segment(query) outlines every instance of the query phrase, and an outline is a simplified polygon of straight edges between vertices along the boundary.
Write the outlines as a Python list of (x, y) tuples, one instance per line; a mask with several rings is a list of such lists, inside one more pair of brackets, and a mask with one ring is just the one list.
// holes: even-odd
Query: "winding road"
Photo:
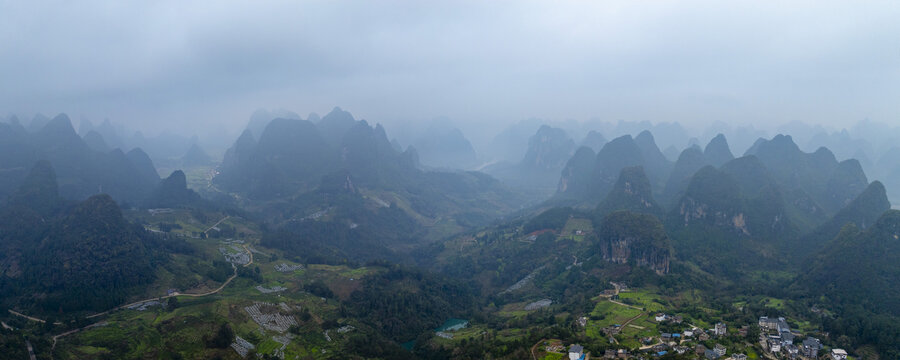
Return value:
[[(118, 306), (106, 311), (86, 316), (86, 320), (106, 315), (119, 310), (144, 303), (149, 301), (160, 300), (178, 296), (193, 297), (203, 297), (219, 293), (237, 277), (237, 266), (232, 263), (233, 271), (232, 275), (216, 289), (202, 293), (183, 293), (175, 292), (171, 294), (159, 297), (150, 298)], [(105, 322), (98, 322), (84, 327), (67, 331), (56, 335), (52, 337), (52, 345), (51, 349), (55, 349), (58, 339), (93, 327), (102, 326), (108, 324)], [(21, 317), (31, 321), (42, 323), (47, 323), (42, 319), (20, 313), (10, 309), (7, 311), (13, 315)], [(253, 254), (248, 248), (248, 245), (244, 244), (241, 246), (249, 256), (249, 262), (241, 266), (246, 267), (252, 265), (254, 261)], [(211, 229), (219, 224), (228, 218), (227, 216), (209, 228)], [(62, 325), (58, 321), (53, 324)]]
[[(214, 290), (203, 293), (195, 294), (174, 292), (173, 294), (167, 295), (160, 297), (146, 299), (123, 305), (117, 307), (104, 312), (86, 316), (88, 319), (97, 317), (108, 314), (115, 311), (132, 306), (141, 304), (145, 302), (180, 296), (195, 297), (202, 297), (211, 295), (221, 292), (237, 275), (237, 268), (232, 262), (233, 273), (221, 286)], [(52, 345), (51, 349), (54, 349), (58, 339), (59, 338), (93, 327), (104, 325), (106, 322), (102, 322), (89, 325), (85, 327), (68, 331), (57, 335), (53, 337)], [(242, 245), (242, 248), (249, 254), (250, 260), (247, 264), (241, 265), (244, 267), (250, 266), (253, 262), (253, 254), (248, 248), (246, 244)], [(28, 317), (28, 318), (37, 320), (43, 322), (42, 320)]]

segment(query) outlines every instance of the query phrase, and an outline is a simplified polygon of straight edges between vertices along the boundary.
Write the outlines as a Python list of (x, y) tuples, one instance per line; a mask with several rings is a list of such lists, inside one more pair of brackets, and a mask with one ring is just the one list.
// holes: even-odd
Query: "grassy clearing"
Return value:
[(780, 310), (783, 310), (785, 305), (784, 300), (770, 297), (767, 297), (763, 299), (764, 306)]
[(560, 234), (560, 238), (570, 238), (576, 241), (580, 241), (583, 240), (585, 235), (593, 232), (593, 225), (591, 220), (580, 218), (573, 218), (568, 220)]
[(650, 312), (660, 312), (666, 309), (665, 301), (659, 295), (648, 290), (635, 290), (637, 291), (620, 292), (619, 297), (619, 301), (631, 305), (643, 308)]
[(546, 353), (546, 355), (540, 359), (545, 360), (560, 360), (566, 358), (567, 358), (565, 354), (557, 353)]

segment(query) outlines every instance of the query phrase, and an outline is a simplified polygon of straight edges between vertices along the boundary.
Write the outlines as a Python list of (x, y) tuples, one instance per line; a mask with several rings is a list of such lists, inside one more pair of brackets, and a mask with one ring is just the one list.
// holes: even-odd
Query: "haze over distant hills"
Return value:
[[(37, 313), (100, 311), (137, 297), (153, 284), (169, 281), (170, 274), (151, 274), (150, 267), (222, 281), (228, 278), (228, 263), (201, 262), (202, 239), (224, 233), (228, 242), (252, 232), (259, 262), (276, 253), (297, 263), (379, 267), (405, 264), (441, 274), (434, 279), (388, 269), (385, 275), (428, 290), (428, 295), (403, 294), (397, 301), (416, 301), (435, 313), (398, 326), (383, 323), (400, 308), (348, 293), (336, 301), (347, 307), (342, 321), (355, 321), (367, 335), (392, 343), (434, 327), (441, 316), (480, 307), (489, 321), (504, 319), (495, 304), (558, 302), (571, 311), (586, 305), (601, 281), (624, 281), (708, 294), (748, 287), (778, 297), (788, 288), (794, 301), (814, 303), (855, 321), (878, 316), (897, 317), (892, 300), (875, 305), (842, 295), (865, 277), (879, 284), (862, 291), (895, 294), (887, 275), (894, 273), (890, 205), (891, 183), (868, 174), (867, 167), (890, 174), (892, 147), (876, 162), (840, 157), (826, 146), (801, 146), (797, 141), (830, 141), (844, 153), (874, 151), (848, 134), (810, 135), (811, 129), (794, 122), (788, 128), (807, 133), (734, 140), (728, 134), (760, 134), (748, 127), (694, 135), (676, 123), (617, 123), (589, 131), (566, 121), (554, 127), (534, 120), (517, 124), (496, 137), (493, 144), (518, 144), (517, 158), (502, 161), (478, 149), (449, 119), (440, 119), (431, 127), (394, 137), (390, 128), (359, 119), (339, 107), (324, 115), (258, 111), (218, 161), (196, 138), (170, 137), (186, 147), (157, 163), (142, 148), (120, 149), (134, 141), (118, 138), (116, 127), (109, 120), (96, 127), (85, 121), (79, 136), (66, 115), (35, 119), (31, 130), (12, 118), (0, 124), (0, 194), (4, 200), (0, 206), (1, 288), (6, 289), (0, 303)], [(857, 343), (891, 355), (891, 344), (846, 332), (843, 319), (818, 325)], [(327, 290), (365, 294), (407, 291), (405, 285), (386, 282), (351, 290), (327, 281)], [(854, 275), (851, 268), (821, 266), (845, 254), (855, 259), (874, 259)], [(236, 225), (214, 223), (207, 214), (242, 220)], [(760, 278), (761, 269), (778, 269), (779, 279)], [(834, 288), (810, 287), (831, 278), (839, 279)], [(68, 271), (50, 264), (56, 258), (65, 259)], [(234, 273), (253, 280), (258, 276), (235, 268)], [(118, 269), (112, 276), (95, 275), (108, 268)], [(389, 306), (371, 314), (360, 309)], [(323, 288), (309, 284), (309, 289), (327, 295)]]

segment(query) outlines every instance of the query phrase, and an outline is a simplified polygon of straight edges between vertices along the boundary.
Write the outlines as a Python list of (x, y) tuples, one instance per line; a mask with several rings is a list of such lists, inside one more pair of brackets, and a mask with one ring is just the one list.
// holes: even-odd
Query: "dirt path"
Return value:
[[(21, 317), (26, 319), (29, 320), (41, 323), (46, 323), (46, 321), (41, 319), (29, 316), (15, 311), (10, 309), (7, 311), (13, 315)], [(61, 325), (62, 323), (58, 321), (53, 324), (57, 325)]]
[[(643, 316), (648, 315), (640, 308), (609, 299), (607, 300), (618, 305), (640, 310), (641, 312), (637, 315), (629, 319), (622, 324), (621, 325), (621, 329), (629, 326), (642, 329), (644, 328), (639, 326), (633, 325), (630, 323)], [(616, 345), (619, 341), (613, 336), (611, 336)], [(616, 287), (617, 293), (618, 291), (618, 287)]]
[[(105, 315), (118, 310), (150, 301), (161, 299), (165, 299), (178, 296), (199, 297), (207, 296), (215, 294), (223, 290), (237, 275), (237, 268), (232, 262), (233, 273), (221, 286), (214, 290), (208, 292), (197, 294), (184, 294), (176, 292), (172, 294), (160, 297), (150, 298), (119, 306), (103, 312), (87, 316), (84, 318), (89, 319)], [(58, 339), (93, 327), (106, 325), (106, 322), (93, 323), (82, 328), (70, 330), (52, 337), (52, 345), (51, 350), (55, 348)], [(25, 315), (9, 309), (8, 311), (14, 315), (22, 317), (36, 322), (45, 323), (46, 321), (41, 319)], [(253, 262), (253, 253), (248, 249), (246, 244), (241, 245), (249, 255), (251, 261), (241, 266), (245, 267), (250, 266)], [(59, 321), (54, 324), (61, 324)], [(226, 219), (221, 219), (220, 223)]]
[(645, 313), (641, 313), (631, 318), (621, 325), (621, 327), (629, 326), (631, 322), (632, 322), (642, 316), (646, 315)]
[(226, 216), (220, 220), (216, 223), (204, 231), (204, 233), (207, 233), (214, 228), (220, 224), (224, 221), (228, 219), (231, 216)]
[(623, 306), (638, 310), (643, 311), (643, 308), (638, 307), (630, 305), (617, 301), (610, 299), (609, 300), (610, 302)]
[[(224, 289), (237, 275), (237, 268), (233, 263), (233, 273), (221, 286), (216, 289), (203, 293), (196, 294), (175, 292), (171, 294), (160, 297), (150, 298), (119, 306), (101, 313), (85, 316), (89, 319), (108, 314), (114, 311), (141, 304), (145, 302), (152, 301), (159, 299), (166, 299), (179, 296), (196, 297), (203, 297), (218, 293)], [(242, 266), (246, 267), (253, 264), (253, 254), (247, 247), (247, 245), (241, 245), (249, 255), (250, 261), (246, 264)]]
[(26, 345), (30, 360), (37, 360), (33, 350), (33, 347), (29, 340), (26, 340)]
[(532, 356), (533, 360), (537, 360), (535, 349), (543, 342), (547, 340), (548, 339), (541, 339), (531, 347), (530, 352)]

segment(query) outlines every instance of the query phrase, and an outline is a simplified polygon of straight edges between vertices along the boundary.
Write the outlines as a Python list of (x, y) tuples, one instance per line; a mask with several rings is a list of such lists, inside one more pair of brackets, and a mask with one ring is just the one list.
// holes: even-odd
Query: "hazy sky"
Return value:
[(796, 120), (839, 126), (866, 118), (900, 125), (900, 1), (854, 1), (665, 1), (532, 2), (516, 1), (439, 2), (435, 1), (246, 1), (242, 2), (126, 1), (0, 1), (0, 113), (67, 112), (73, 119), (106, 117), (140, 128), (185, 127), (191, 129), (220, 124), (237, 131), (256, 108), (286, 108), (300, 113), (325, 112), (338, 105), (361, 117), (380, 122), (431, 118), (442, 115), (471, 124), (504, 123), (525, 118), (678, 121), (699, 124), (719, 120), (766, 125)]

